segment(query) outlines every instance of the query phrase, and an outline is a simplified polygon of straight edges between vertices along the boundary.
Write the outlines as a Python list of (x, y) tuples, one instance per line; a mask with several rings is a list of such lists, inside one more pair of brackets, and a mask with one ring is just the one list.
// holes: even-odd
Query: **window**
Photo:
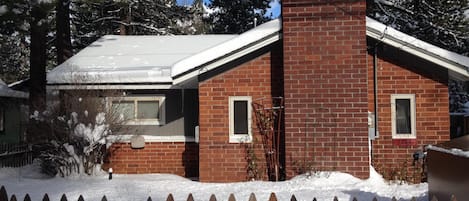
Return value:
[(229, 98), (229, 131), (230, 143), (250, 142), (252, 141), (251, 130), (251, 97), (247, 96), (234, 96)]
[(0, 108), (0, 132), (3, 132), (5, 129), (5, 124), (4, 126), (5, 118), (5, 113), (3, 108)]
[(391, 98), (392, 130), (392, 134), (393, 138), (400, 139), (412, 139), (416, 138), (416, 119), (415, 98), (415, 94), (391, 94)]
[(165, 109), (164, 104), (165, 98), (162, 96), (151, 97), (149, 96), (143, 96), (139, 97), (130, 97), (112, 98), (110, 101), (112, 113), (117, 116), (119, 120), (125, 121), (125, 124), (130, 125), (163, 125), (165, 122)]

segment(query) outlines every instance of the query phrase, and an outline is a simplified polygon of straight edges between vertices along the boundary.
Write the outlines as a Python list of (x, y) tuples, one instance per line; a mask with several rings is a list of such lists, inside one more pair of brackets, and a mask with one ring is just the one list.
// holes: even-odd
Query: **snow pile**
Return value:
[(310, 176), (306, 175), (301, 175), (285, 182), (267, 182), (261, 181), (230, 183), (207, 183), (195, 182), (178, 176), (165, 174), (126, 175), (114, 174), (112, 180), (108, 180), (107, 175), (103, 175), (91, 177), (69, 178), (57, 178), (45, 179), (38, 176), (31, 177), (33, 169), (32, 167), (11, 169), (5, 168), (0, 170), (0, 185), (4, 185), (10, 195), (14, 193), (21, 199), (27, 192), (35, 200), (39, 200), (46, 192), (52, 200), (59, 200), (64, 192), (70, 200), (76, 200), (80, 194), (87, 200), (100, 200), (104, 194), (110, 200), (118, 201), (139, 200), (146, 200), (150, 195), (153, 200), (166, 200), (167, 194), (172, 193), (176, 200), (186, 200), (190, 192), (196, 201), (208, 201), (211, 194), (215, 194), (217, 200), (227, 200), (232, 192), (237, 200), (248, 200), (250, 194), (255, 193), (257, 200), (267, 201), (273, 191), (277, 196), (278, 200), (289, 200), (293, 194), (299, 200), (312, 200), (314, 196), (319, 200), (332, 200), (335, 195), (341, 201), (348, 201), (355, 197), (360, 201), (372, 200), (375, 196), (379, 201), (390, 201), (393, 197), (404, 200), (410, 200), (413, 196), (418, 201), (427, 201), (428, 184), (411, 185), (405, 184), (390, 184), (372, 169), (370, 179), (360, 180), (348, 174), (336, 172), (321, 172)]

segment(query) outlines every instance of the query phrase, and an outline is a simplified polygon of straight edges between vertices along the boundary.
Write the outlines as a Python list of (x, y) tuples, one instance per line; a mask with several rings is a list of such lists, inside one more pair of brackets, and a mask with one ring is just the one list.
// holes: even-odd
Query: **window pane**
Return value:
[(248, 102), (246, 101), (234, 101), (234, 134), (248, 134)]
[(118, 115), (121, 120), (130, 120), (135, 118), (135, 111), (134, 102), (132, 101), (115, 101), (113, 102), (112, 103), (112, 109), (115, 114)]
[(137, 104), (137, 118), (140, 119), (158, 119), (159, 105), (159, 101), (138, 101)]
[(396, 99), (396, 133), (399, 134), (410, 134), (411, 132), (411, 103), (410, 99)]
[(0, 131), (4, 131), (4, 119), (5, 121), (4, 114), (5, 116), (3, 108), (0, 108)]

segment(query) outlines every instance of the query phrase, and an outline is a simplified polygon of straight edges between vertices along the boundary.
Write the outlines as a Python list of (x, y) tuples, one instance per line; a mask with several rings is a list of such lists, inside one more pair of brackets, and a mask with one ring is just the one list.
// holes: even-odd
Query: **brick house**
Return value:
[[(403, 167), (405, 163), (412, 163), (412, 155), (426, 145), (449, 140), (448, 79), (468, 79), (468, 58), (432, 46), (365, 17), (365, 1), (335, 1), (317, 0), (313, 1), (283, 0), (282, 5), (282, 18), (266, 23), (240, 35), (162, 36), (105, 36), (83, 50), (48, 74), (48, 87), (65, 92), (84, 90), (101, 92), (123, 90), (121, 97), (102, 95), (108, 104), (122, 106), (130, 121), (126, 125), (130, 130), (120, 134), (120, 141), (112, 145), (108, 165), (117, 173), (170, 173), (188, 177), (198, 177), (200, 181), (225, 182), (246, 180), (253, 177), (252, 156), (257, 156), (255, 169), (261, 171), (259, 179), (266, 179), (266, 157), (259, 142), (259, 128), (252, 104), (265, 100), (264, 106), (274, 108), (274, 97), (283, 97), (282, 115), (279, 119), (280, 137), (278, 149), (281, 178), (288, 178), (308, 170), (334, 170), (350, 173), (360, 178), (368, 178), (370, 162), (382, 173), (391, 172)], [(143, 148), (133, 148), (131, 141), (136, 136), (143, 136), (145, 143)]]

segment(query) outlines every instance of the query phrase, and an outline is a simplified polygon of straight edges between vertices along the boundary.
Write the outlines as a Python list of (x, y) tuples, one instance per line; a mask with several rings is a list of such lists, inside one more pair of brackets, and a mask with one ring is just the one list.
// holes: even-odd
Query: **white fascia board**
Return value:
[(47, 87), (48, 89), (57, 90), (117, 90), (121, 89), (125, 90), (144, 89), (169, 89), (173, 88), (173, 85), (167, 84), (155, 84), (135, 85), (130, 84), (128, 85), (121, 85), (117, 84), (119, 85), (48, 85)]
[(198, 69), (192, 71), (179, 77), (173, 77), (173, 84), (177, 85), (185, 81), (195, 77), (199, 75), (217, 68), (225, 64), (235, 60), (255, 51), (262, 48), (267, 46), (281, 39), (281, 37), (280, 33), (277, 33), (257, 43), (232, 54), (229, 54), (217, 59), (213, 62), (205, 66), (201, 67), (201, 66), (197, 67)]
[(382, 32), (385, 30), (378, 30), (371, 27), (367, 26), (366, 32), (367, 36), (371, 37), (377, 40), (399, 49), (426, 60), (446, 68), (450, 71), (460, 75), (458, 78), (464, 78), (465, 80), (469, 80), (469, 73), (467, 69), (468, 67), (455, 62), (445, 58), (441, 56), (416, 46), (411, 43), (404, 41)]

